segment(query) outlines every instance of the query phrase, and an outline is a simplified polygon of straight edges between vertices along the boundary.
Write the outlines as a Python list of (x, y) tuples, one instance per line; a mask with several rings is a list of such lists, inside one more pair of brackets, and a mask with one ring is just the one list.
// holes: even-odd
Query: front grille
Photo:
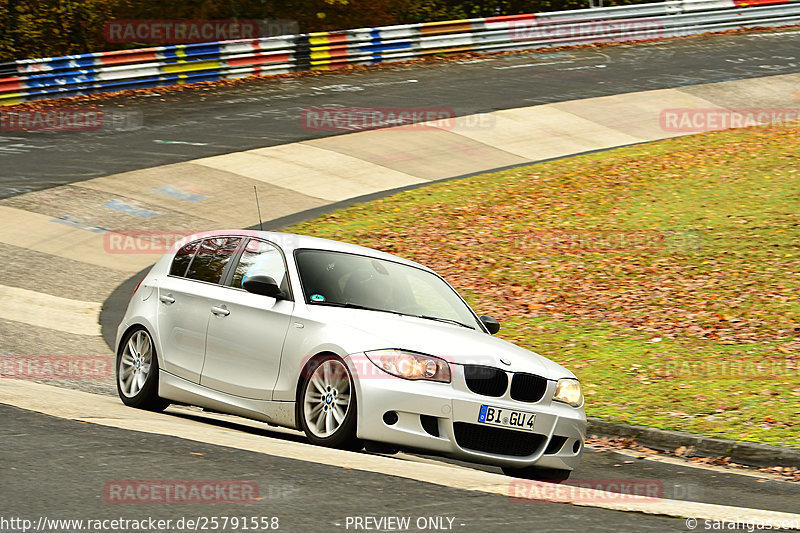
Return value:
[(497, 397), (503, 396), (508, 388), (508, 376), (504, 371), (494, 368), (486, 366), (474, 365), (465, 365), (464, 370), (467, 387), (473, 392), (483, 395)]
[(493, 428), (461, 422), (453, 423), (455, 439), (458, 445), (465, 449), (493, 454), (521, 457), (531, 456), (537, 453), (546, 440), (546, 436), (538, 434), (497, 428)]
[(547, 379), (532, 374), (522, 373), (516, 373), (512, 380), (510, 395), (514, 400), (525, 402), (537, 402), (543, 398), (547, 388)]

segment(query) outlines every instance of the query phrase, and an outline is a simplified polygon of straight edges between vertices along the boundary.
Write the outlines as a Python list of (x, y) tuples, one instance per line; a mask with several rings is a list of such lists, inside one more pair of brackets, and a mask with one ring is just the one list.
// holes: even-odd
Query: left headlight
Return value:
[(568, 378), (558, 380), (555, 394), (553, 400), (569, 404), (574, 407), (579, 407), (583, 402), (583, 398), (581, 386), (578, 380), (569, 378)]
[(427, 380), (450, 383), (451, 374), (448, 362), (438, 357), (393, 349), (364, 352), (371, 362), (388, 373), (401, 378), (412, 380)]

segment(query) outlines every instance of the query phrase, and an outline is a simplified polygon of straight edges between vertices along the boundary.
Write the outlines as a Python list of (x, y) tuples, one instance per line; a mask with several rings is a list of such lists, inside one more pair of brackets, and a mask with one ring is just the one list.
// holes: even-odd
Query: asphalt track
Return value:
[[(109, 174), (248, 149), (311, 139), (332, 134), (304, 129), (300, 122), (301, 111), (311, 106), (406, 107), (450, 107), (460, 115), (611, 94), (799, 72), (798, 31), (712, 37), (643, 45), (520, 55), (388, 68), (372, 71), (256, 83), (233, 88), (120, 101), (115, 107), (143, 114), (142, 128), (126, 132), (48, 133), (4, 134), (0, 143), (0, 176), (5, 197)], [(474, 493), (377, 473), (335, 468), (315, 461), (313, 452), (305, 462), (147, 433), (143, 434), (49, 417), (2, 406), (0, 482), (4, 488), (0, 516), (44, 515), (55, 518), (99, 517), (141, 514), (173, 518), (184, 511), (177, 506), (114, 506), (103, 503), (102, 484), (109, 480), (127, 479), (169, 479), (256, 479), (260, 488), (284, 487), (266, 495), (269, 514), (285, 518), (286, 530), (336, 530), (336, 523), (349, 514), (454, 515), (465, 530), (546, 531), (553, 530), (686, 531), (684, 520), (560, 504), (515, 502), (506, 497)], [(798, 486), (771, 479), (636, 459), (620, 453), (590, 451), (573, 479), (655, 479), (663, 483), (665, 498), (796, 513), (800, 512)], [(7, 257), (13, 273), (29, 268), (49, 268), (47, 254)], [(82, 276), (70, 275), (70, 283), (89, 300), (104, 293), (91, 280), (100, 270)], [(1, 350), (17, 354), (19, 327), (4, 330)], [(237, 422), (215, 422), (202, 418), (200, 423), (242, 433), (255, 431)], [(259, 433), (288, 445), (299, 441), (295, 435), (261, 429)], [(64, 280), (54, 279), (40, 290), (55, 293)], [(411, 456), (405, 460), (449, 464), (442, 460)], [(214, 515), (214, 506), (203, 506), (202, 515)], [(112, 393), (106, 381), (95, 392)], [(241, 512), (263, 515), (250, 505)], [(67, 272), (76, 272), (76, 265), (61, 264)], [(84, 340), (61, 335), (76, 345)], [(749, 107), (745, 96), (737, 105)]]
[(303, 110), (313, 106), (445, 108), (464, 115), (608, 95), (726, 81), (796, 72), (800, 71), (800, 31), (793, 29), (764, 33), (690, 38), (643, 44), (495, 56), (455, 61), (446, 60), (405, 66), (391, 66), (352, 73), (270, 80), (233, 87), (180, 93), (163, 97), (157, 95), (118, 100), (103, 105), (103, 110), (135, 114), (142, 126), (132, 131), (114, 131), (113, 127), (93, 132), (1, 132), (0, 137), (0, 198), (96, 177), (208, 156), (329, 136), (338, 132), (308, 130), (300, 123)]
[[(450, 516), (466, 531), (500, 530), (511, 531), (685, 531), (691, 529), (675, 517), (721, 520), (747, 516), (749, 524), (769, 516), (788, 517), (800, 528), (800, 515), (784, 514), (796, 510), (799, 485), (715, 468), (702, 469), (680, 464), (664, 464), (619, 453), (587, 450), (585, 462), (563, 489), (571, 494), (573, 506), (558, 508), (529, 496), (545, 494), (542, 489), (493, 473), (496, 469), (407, 454), (389, 456), (324, 449), (306, 444), (300, 434), (241, 419), (181, 407), (169, 409), (166, 414), (150, 414), (122, 407), (117, 401), (62, 389), (52, 395), (39, 386), (34, 392), (52, 399), (30, 402), (28, 387), (16, 384), (0, 394), (1, 403), (31, 405), (36, 411), (56, 414), (59, 418), (3, 406), (0, 413), (8, 422), (0, 432), (1, 480), (8, 489), (0, 506), (1, 516), (64, 518), (90, 518), (155, 516), (173, 518), (183, 515), (180, 504), (110, 501), (103, 489), (107, 483), (141, 479), (161, 483), (185, 480), (220, 482), (228, 480), (257, 483), (262, 501), (247, 504), (239, 513), (263, 516), (265, 503), (293, 531), (334, 531), (346, 516)], [(635, 510), (636, 501), (606, 492), (590, 494), (569, 489), (588, 483), (657, 486), (643, 508), (645, 515), (611, 509)], [(194, 505), (189, 516), (219, 516), (220, 505)], [(34, 487), (47, 498), (45, 505), (17, 487)], [(482, 499), (477, 496), (489, 493), (503, 498)], [(760, 507), (784, 512), (755, 511)], [(454, 489), (461, 489), (461, 497), (453, 497)], [(655, 520), (653, 515), (673, 517)]]
[[(503, 496), (450, 489), (406, 479), (281, 458), (175, 438), (83, 424), (0, 405), (0, 416), (7, 421), (0, 428), (0, 461), (25, 473), (16, 477), (4, 465), (0, 479), (4, 486), (0, 517), (23, 517), (36, 522), (43, 515), (50, 519), (140, 519), (146, 517), (175, 520), (183, 516), (279, 517), (280, 531), (302, 532), (347, 531), (347, 516), (410, 516), (414, 525), (420, 517), (453, 517), (451, 530), (456, 532), (549, 531), (680, 531), (685, 528), (683, 519), (649, 516), (542, 502), (519, 502)], [(170, 480), (231, 480), (256, 482), (261, 500), (245, 504), (113, 504), (104, 499), (104, 484), (131, 479)]]

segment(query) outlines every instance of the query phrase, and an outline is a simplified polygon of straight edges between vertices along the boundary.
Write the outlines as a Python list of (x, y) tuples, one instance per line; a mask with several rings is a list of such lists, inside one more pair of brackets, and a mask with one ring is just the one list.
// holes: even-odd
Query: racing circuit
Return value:
[[(692, 133), (664, 128), (665, 109), (800, 108), (800, 31), (792, 30), (715, 36), (599, 48), (495, 56), (276, 80), (176, 94), (118, 97), (104, 104), (104, 109), (141, 113), (141, 127), (132, 130), (72, 133), (16, 132), (0, 137), (0, 246), (7, 261), (0, 282), (0, 353), (7, 355), (112, 356), (113, 334), (132, 290), (158, 255), (115, 248), (110, 232), (139, 231), (186, 233), (224, 227), (255, 227), (258, 218), (252, 192), (257, 186), (265, 229), (279, 228), (342, 206), (440, 180)], [(760, 474), (692, 465), (679, 460), (641, 460), (623, 452), (587, 451), (574, 479), (657, 479), (663, 486), (663, 498), (550, 497), (556, 502), (530, 501), (526, 492), (512, 493), (513, 481), (495, 469), (413, 454), (355, 453), (310, 446), (299, 433), (184, 407), (171, 407), (163, 415), (125, 408), (116, 398), (113, 377), (99, 380), (61, 380), (48, 383), (4, 379), (0, 387), (2, 456), (4, 486), (16, 486), (14, 494), (5, 490), (0, 515), (63, 518), (223, 513), (280, 518), (284, 531), (347, 530), (347, 517), (368, 515), (449, 516), (448, 530), (530, 530), (531, 524), (550, 530), (681, 531), (694, 529), (686, 519), (713, 520), (787, 521), (800, 530), (800, 486)], [(188, 506), (115, 506), (102, 503), (104, 482), (121, 479), (193, 479), (199, 470), (208, 479), (256, 479), (263, 499), (256, 504), (195, 508)], [(448, 108), (460, 115), (458, 121), (354, 132), (313, 130), (301, 120), (305, 109), (322, 106)], [(46, 510), (25, 494), (41, 494)]]

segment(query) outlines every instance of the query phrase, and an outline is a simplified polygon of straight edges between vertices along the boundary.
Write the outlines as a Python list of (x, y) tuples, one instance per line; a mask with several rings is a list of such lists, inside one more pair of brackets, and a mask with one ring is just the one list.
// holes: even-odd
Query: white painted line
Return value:
[(155, 139), (157, 140), (152, 141), (159, 144), (171, 144), (180, 145), (203, 146), (207, 146), (207, 143), (192, 142), (186, 141), (177, 141), (165, 140), (161, 140)]
[(499, 70), (505, 70), (512, 69), (533, 67), (553, 65), (560, 64), (567, 64), (574, 63), (574, 60), (569, 60), (565, 61), (543, 62), (520, 64), (516, 65), (506, 66), (493, 67), (494, 69)]
[(800, 31), (785, 31), (783, 32), (771, 32), (767, 33), (753, 34), (749, 35), (749, 37), (754, 38), (769, 38), (777, 36), (790, 35), (795, 35), (800, 34)]
[(605, 64), (600, 64), (598, 65), (594, 65), (582, 66), (559, 69), (556, 70), (560, 71), (570, 71), (577, 70), (596, 69), (605, 68), (608, 66)]
[(69, 299), (15, 287), (0, 285), (0, 318), (73, 334), (97, 336), (101, 336), (101, 329), (99, 319), (102, 304)]
[(330, 449), (236, 430), (165, 413), (156, 413), (124, 407), (115, 397), (97, 395), (30, 382), (5, 380), (0, 390), (0, 403), (59, 417), (124, 429), (172, 436), (209, 444), (230, 447), (280, 457), (400, 477), (452, 488), (502, 495), (521, 501), (547, 501), (581, 506), (685, 518), (720, 521), (771, 525), (773, 529), (786, 528), (786, 523), (800, 529), (800, 514), (796, 514), (685, 501), (629, 496), (591, 489), (572, 490), (563, 485), (521, 480), (498, 474), (462, 468), (446, 464), (414, 463), (396, 458)]

